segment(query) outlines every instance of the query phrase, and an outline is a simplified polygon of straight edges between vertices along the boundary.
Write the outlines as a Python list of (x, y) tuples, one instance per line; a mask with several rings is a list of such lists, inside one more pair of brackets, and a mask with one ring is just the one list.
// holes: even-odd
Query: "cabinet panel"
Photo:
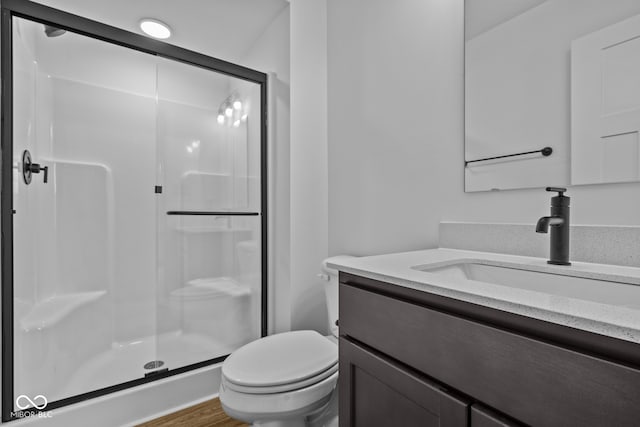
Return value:
[(340, 332), (414, 368), (421, 372), (518, 420), (535, 426), (600, 425), (635, 426), (640, 418), (640, 371), (623, 365), (611, 362), (479, 323), (348, 285), (340, 284)]
[(514, 421), (510, 420), (494, 411), (479, 404), (473, 404), (471, 408), (471, 427), (524, 427), (523, 425)]
[(340, 356), (340, 427), (368, 427), (383, 426), (466, 427), (468, 420), (467, 402), (448, 393), (436, 385), (415, 374), (404, 369), (390, 361), (341, 337), (339, 346)]

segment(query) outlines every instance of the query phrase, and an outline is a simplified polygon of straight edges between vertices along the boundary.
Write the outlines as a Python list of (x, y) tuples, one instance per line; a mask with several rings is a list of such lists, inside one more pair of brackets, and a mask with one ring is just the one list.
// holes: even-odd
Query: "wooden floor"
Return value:
[(229, 418), (222, 409), (218, 398), (216, 398), (188, 408), (167, 415), (139, 425), (138, 427), (234, 427), (248, 426), (248, 424)]

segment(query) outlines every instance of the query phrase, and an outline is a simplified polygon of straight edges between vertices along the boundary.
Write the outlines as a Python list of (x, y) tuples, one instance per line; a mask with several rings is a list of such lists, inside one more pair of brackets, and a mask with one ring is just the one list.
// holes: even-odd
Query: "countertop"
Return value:
[[(553, 266), (546, 263), (547, 259), (494, 253), (439, 248), (433, 249), (364, 257), (346, 258), (329, 262), (328, 267), (395, 285), (427, 292), (500, 310), (632, 342), (640, 343), (640, 268), (600, 264), (574, 262), (571, 266)], [(450, 278), (418, 269), (427, 266), (436, 267), (460, 260), (471, 261), (482, 260), (510, 268), (515, 264), (525, 264), (527, 269), (540, 272), (629, 283), (625, 286), (638, 286), (638, 298), (621, 305), (606, 304), (588, 300), (470, 280)]]

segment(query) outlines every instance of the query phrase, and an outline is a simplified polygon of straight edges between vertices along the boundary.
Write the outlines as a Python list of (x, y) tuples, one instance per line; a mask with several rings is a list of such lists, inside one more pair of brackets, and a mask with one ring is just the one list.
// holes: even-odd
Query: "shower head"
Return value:
[(44, 27), (44, 31), (47, 37), (57, 37), (62, 35), (67, 32), (66, 31), (66, 30), (45, 24)]

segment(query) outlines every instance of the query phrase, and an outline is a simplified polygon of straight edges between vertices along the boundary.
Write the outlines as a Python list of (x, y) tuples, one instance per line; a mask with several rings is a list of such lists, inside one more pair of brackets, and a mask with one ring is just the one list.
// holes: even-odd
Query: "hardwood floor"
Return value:
[(249, 425), (228, 417), (222, 409), (218, 398), (216, 398), (197, 405), (172, 413), (139, 425), (136, 427), (243, 427)]

